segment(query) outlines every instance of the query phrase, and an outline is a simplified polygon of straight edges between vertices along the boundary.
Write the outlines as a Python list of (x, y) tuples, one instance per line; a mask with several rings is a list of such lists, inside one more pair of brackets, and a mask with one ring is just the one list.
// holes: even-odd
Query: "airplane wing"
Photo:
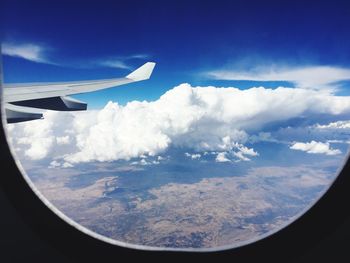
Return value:
[(85, 93), (118, 86), (130, 83), (149, 79), (155, 66), (155, 62), (148, 62), (123, 78), (119, 78), (100, 80), (65, 82), (43, 83), (9, 84), (3, 84), (3, 101), (5, 106), (7, 121), (9, 123), (13, 123), (44, 118), (42, 114), (37, 112), (34, 108), (64, 111), (69, 111), (86, 110), (87, 104), (70, 97), (68, 97), (69, 95)]

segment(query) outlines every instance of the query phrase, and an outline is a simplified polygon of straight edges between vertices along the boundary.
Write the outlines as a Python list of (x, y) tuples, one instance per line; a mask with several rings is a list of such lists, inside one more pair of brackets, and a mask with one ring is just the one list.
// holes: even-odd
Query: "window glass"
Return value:
[(112, 1), (102, 5), (100, 1), (78, 2), (60, 1), (21, 3), (7, 1), (4, 5), (4, 35), (2, 50), (4, 78), (3, 104), (7, 117), (6, 131), (13, 153), (23, 169), (25, 177), (58, 214), (92, 235), (111, 243), (145, 249), (150, 248), (189, 250), (217, 250), (235, 247), (255, 241), (273, 233), (289, 224), (312, 206), (331, 185), (346, 160), (350, 141), (350, 99), (349, 95), (350, 65), (350, 37), (345, 26), (350, 18), (341, 6), (324, 6), (320, 2), (318, 10), (291, 4), (277, 6), (261, 1), (253, 5), (239, 4), (228, 1), (173, 1), (158, 3), (150, 1)]

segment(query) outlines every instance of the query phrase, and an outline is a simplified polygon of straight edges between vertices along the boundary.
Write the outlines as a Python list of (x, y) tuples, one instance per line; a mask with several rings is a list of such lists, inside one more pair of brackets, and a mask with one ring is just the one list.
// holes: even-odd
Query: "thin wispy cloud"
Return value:
[(132, 70), (134, 67), (131, 65), (129, 65), (130, 61), (136, 59), (138, 60), (143, 59), (148, 59), (150, 56), (146, 54), (136, 54), (132, 55), (126, 56), (113, 57), (100, 60), (97, 60), (93, 63), (91, 64), (105, 67), (116, 68)]
[(130, 56), (127, 58), (134, 59), (147, 59), (151, 57), (150, 55), (146, 54), (135, 54)]
[(130, 70), (132, 67), (128, 65), (123, 61), (121, 60), (116, 59), (114, 60), (109, 60), (99, 61), (97, 64), (100, 66), (115, 68), (126, 69)]
[(247, 71), (243, 71), (232, 69), (221, 69), (209, 71), (205, 73), (206, 76), (213, 79), (224, 80), (237, 80), (260, 81), (285, 81), (292, 82), (297, 88), (324, 89), (333, 90), (337, 88), (337, 82), (350, 80), (350, 69), (346, 68), (330, 66), (315, 66), (293, 67), (282, 67), (274, 66), (272, 67), (256, 67)]
[(30, 43), (20, 43), (22, 44), (11, 42), (6, 42), (2, 44), (2, 54), (8, 56), (21, 58), (30, 61), (38, 63), (52, 64), (56, 64), (49, 60), (47, 56), (48, 48), (41, 45)]
[(146, 54), (134, 54), (126, 56), (116, 56), (107, 58), (90, 60), (84, 61), (75, 61), (73, 60), (69, 61), (69, 64), (55, 61), (51, 58), (49, 58), (49, 55), (51, 48), (45, 45), (43, 45), (32, 43), (4, 42), (1, 46), (2, 50), (1, 51), (3, 55), (20, 58), (26, 60), (37, 63), (41, 63), (61, 66), (66, 67), (83, 68), (106, 67), (124, 69), (131, 70), (135, 67), (130, 62), (133, 60), (140, 60), (149, 58), (150, 56)]

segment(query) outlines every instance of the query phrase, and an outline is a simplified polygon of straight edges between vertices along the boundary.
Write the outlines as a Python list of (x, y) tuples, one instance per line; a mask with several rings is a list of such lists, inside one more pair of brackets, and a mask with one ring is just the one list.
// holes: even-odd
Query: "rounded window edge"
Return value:
[[(323, 237), (335, 230), (338, 225), (350, 217), (350, 211), (339, 207), (338, 202), (349, 199), (349, 191), (350, 185), (348, 173), (350, 169), (349, 158), (349, 151), (343, 164), (339, 168), (335, 177), (314, 202), (309, 205), (292, 220), (288, 221), (281, 227), (273, 231), (268, 232), (255, 240), (240, 243), (235, 246), (216, 247), (212, 249), (166, 249), (131, 244), (117, 241), (98, 234), (77, 223), (61, 212), (44, 197), (31, 181), (15, 156), (8, 142), (4, 120), (4, 111), (2, 99), (1, 93), (1, 117), (2, 125), (0, 134), (1, 146), (1, 158), (10, 170), (6, 176), (2, 176), (0, 186), (20, 214), (38, 234), (50, 243), (64, 252), (66, 249), (74, 258), (109, 257), (119, 252), (131, 255), (157, 256), (162, 255), (180, 256), (187, 255), (223, 255), (247, 260), (253, 258), (260, 259), (264, 257), (278, 262), (292, 251), (296, 257)], [(39, 217), (44, 220), (44, 224), (38, 221)]]

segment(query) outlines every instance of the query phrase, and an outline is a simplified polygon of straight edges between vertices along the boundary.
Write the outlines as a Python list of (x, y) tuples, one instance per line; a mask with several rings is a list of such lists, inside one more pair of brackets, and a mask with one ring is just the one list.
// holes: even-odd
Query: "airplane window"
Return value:
[[(350, 140), (350, 62), (343, 55), (349, 53), (350, 36), (341, 25), (350, 22), (340, 5), (333, 7), (319, 5), (319, 9), (307, 15), (296, 5), (273, 7), (260, 3), (253, 8), (228, 1), (175, 1), (167, 3), (120, 1), (96, 7), (96, 2), (83, 3), (60, 1), (37, 1), (30, 4), (6, 1), (4, 11), (4, 36), (1, 47), (3, 70), (2, 108), (5, 113), (7, 138), (13, 154), (24, 171), (23, 175), (37, 194), (61, 217), (86, 233), (109, 243), (140, 249), (203, 251), (230, 249), (257, 241), (274, 233), (290, 224), (308, 210), (329, 188), (346, 161)], [(325, 19), (331, 26), (324, 28)]]

